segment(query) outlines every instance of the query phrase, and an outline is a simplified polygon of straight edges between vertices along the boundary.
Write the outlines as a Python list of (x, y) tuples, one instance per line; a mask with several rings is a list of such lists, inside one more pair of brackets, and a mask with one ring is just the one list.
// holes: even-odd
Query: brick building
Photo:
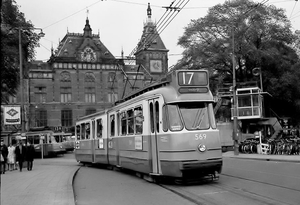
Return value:
[[(142, 36), (140, 41), (133, 52), (135, 63), (131, 63), (127, 58), (116, 59), (100, 39), (99, 34), (93, 34), (88, 17), (84, 26), (83, 33), (67, 33), (59, 44), (58, 48), (54, 52), (52, 48), (50, 59), (46, 62), (37, 61), (31, 62), (29, 68), (27, 76), (24, 80), (23, 92), (24, 98), (25, 122), (25, 129), (27, 130), (32, 127), (48, 126), (55, 130), (63, 130), (67, 132), (72, 131), (76, 121), (79, 117), (106, 109), (113, 106), (114, 102), (120, 99), (129, 93), (163, 77), (168, 72), (168, 51), (160, 37), (155, 24), (151, 18), (151, 11), (150, 4), (148, 4), (147, 13), (147, 19), (144, 25)], [(17, 105), (21, 103), (19, 95), (15, 98), (11, 98), (10, 105)], [(20, 129), (20, 126), (3, 126), (3, 130)]]

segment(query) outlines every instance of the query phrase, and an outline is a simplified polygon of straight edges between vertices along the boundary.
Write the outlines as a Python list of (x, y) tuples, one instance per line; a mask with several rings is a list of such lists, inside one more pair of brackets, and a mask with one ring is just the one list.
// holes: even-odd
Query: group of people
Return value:
[[(17, 169), (16, 164), (18, 164), (20, 172), (22, 172), (24, 162), (27, 161), (27, 170), (30, 171), (32, 170), (35, 151), (34, 146), (28, 141), (26, 146), (21, 142), (23, 141), (19, 141), (16, 146), (11, 145), (10, 143), (8, 147), (3, 143), (5, 142), (1, 141), (1, 165), (0, 170), (1, 174), (5, 174), (6, 169), (11, 171)], [(7, 169), (6, 165), (8, 165)]]

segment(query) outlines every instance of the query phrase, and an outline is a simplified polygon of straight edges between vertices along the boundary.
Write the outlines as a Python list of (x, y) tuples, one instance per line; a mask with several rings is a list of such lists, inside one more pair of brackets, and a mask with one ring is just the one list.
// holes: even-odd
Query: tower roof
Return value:
[[(84, 29), (83, 28), (84, 33), (70, 33), (68, 32), (60, 42), (57, 48), (51, 58), (51, 60), (58, 61), (63, 61), (74, 62), (81, 61), (86, 62), (101, 62), (99, 63), (111, 62), (115, 60), (115, 58), (112, 54), (101, 41), (99, 34), (92, 34), (92, 30), (89, 23), (89, 19), (87, 17), (86, 22)], [(83, 58), (82, 55), (86, 55), (86, 52), (89, 58)], [(92, 56), (92, 58), (89, 57)]]
[(148, 3), (147, 14), (148, 17), (144, 25), (143, 31), (141, 39), (138, 44), (138, 48), (136, 54), (143, 50), (147, 49), (150, 50), (167, 50), (157, 30), (156, 23), (153, 22), (151, 18), (152, 12), (150, 5), (150, 3)]

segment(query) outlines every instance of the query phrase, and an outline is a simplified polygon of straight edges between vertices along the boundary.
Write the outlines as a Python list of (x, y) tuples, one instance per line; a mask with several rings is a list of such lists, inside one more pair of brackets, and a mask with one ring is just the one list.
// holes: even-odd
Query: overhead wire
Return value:
[(43, 29), (45, 29), (51, 26), (53, 26), (53, 25), (58, 23), (72, 16), (74, 16), (74, 15), (79, 13), (87, 9), (88, 8), (93, 6), (102, 1), (104, 0), (100, 0), (86, 7), (85, 8), (78, 11), (72, 14), (57, 21), (47, 26), (42, 28)]
[(298, 1), (295, 1), (295, 3), (290, 15), (290, 19), (291, 19), (293, 12)]
[[(180, 1), (176, 3), (174, 7), (172, 7), (174, 3), (176, 0), (172, 2), (169, 7), (166, 7), (167, 10), (166, 11), (157, 23), (156, 26), (156, 32), (153, 33), (146, 37), (147, 38), (143, 41), (145, 42), (140, 41), (140, 44), (137, 45), (129, 55), (129, 58), (140, 49), (146, 48), (145, 47), (145, 46), (151, 43), (156, 39), (158, 35), (162, 33), (162, 32), (173, 20), (181, 9), (190, 1), (188, 0), (186, 3), (185, 1), (187, 0), (180, 0)], [(172, 11), (177, 11), (177, 14), (176, 13), (174, 17), (174, 12), (170, 15), (170, 14)], [(185, 2), (185, 4), (180, 8), (180, 6)], [(168, 12), (169, 12), (167, 15), (165, 14)]]
[[(180, 3), (179, 8), (178, 10), (174, 10), (174, 11), (171, 16), (167, 19), (167, 23), (166, 21), (161, 28), (157, 29), (157, 31), (158, 33), (153, 35), (151, 39), (149, 39), (149, 43), (152, 43), (157, 37), (157, 36), (161, 34), (165, 29), (173, 20), (178, 14), (179, 13), (181, 9), (180, 7), (184, 2), (186, 0), (183, 0), (181, 4)], [(190, 1), (188, 0), (184, 5), (182, 8)], [(177, 11), (177, 13), (174, 12)], [(176, 8), (176, 5), (175, 6)]]

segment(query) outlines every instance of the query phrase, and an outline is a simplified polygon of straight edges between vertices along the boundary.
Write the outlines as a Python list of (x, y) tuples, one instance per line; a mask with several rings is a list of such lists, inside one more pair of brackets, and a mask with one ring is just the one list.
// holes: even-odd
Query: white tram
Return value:
[(76, 143), (75, 156), (77, 161), (84, 163), (105, 164), (132, 170), (151, 177), (158, 176), (180, 178), (199, 178), (210, 175), (214, 177), (216, 173), (220, 173), (222, 168), (222, 156), (220, 139), (214, 116), (213, 105), (213, 97), (209, 89), (209, 81), (208, 72), (204, 70), (179, 70), (169, 73), (165, 81), (155, 83), (117, 102), (114, 107), (107, 110), (83, 117), (76, 122)]

